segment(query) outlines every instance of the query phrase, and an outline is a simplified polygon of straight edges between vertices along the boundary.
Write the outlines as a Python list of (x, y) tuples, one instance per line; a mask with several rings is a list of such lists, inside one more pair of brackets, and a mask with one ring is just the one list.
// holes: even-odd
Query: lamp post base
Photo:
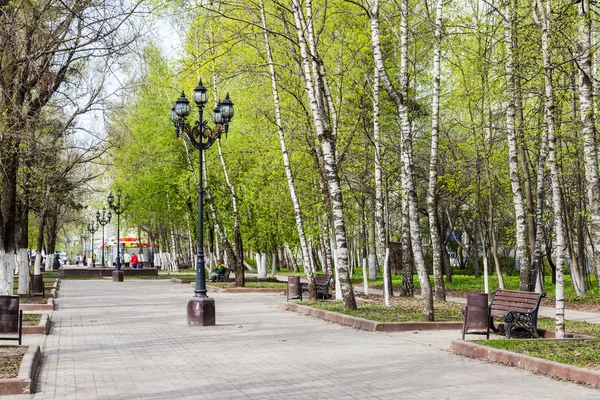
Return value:
[(124, 274), (122, 270), (114, 270), (112, 274), (112, 281), (115, 282), (123, 282), (124, 280)]
[(187, 316), (188, 326), (215, 326), (215, 303), (214, 299), (206, 297), (192, 297), (187, 304)]

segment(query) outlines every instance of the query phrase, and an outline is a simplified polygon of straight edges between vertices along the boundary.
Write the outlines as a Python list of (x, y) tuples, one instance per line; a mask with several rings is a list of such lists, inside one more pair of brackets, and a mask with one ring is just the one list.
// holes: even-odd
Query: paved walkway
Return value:
[[(193, 292), (191, 286), (159, 281), (127, 279), (119, 284), (106, 280), (62, 280), (51, 333), (44, 341), (44, 362), (37, 387), (38, 392), (32, 396), (13, 396), (13, 399), (319, 399), (499, 399), (599, 399), (600, 391), (571, 383), (561, 382), (508, 367), (473, 360), (451, 354), (447, 350), (450, 340), (460, 337), (459, 331), (408, 333), (375, 333), (356, 330), (275, 308), (284, 296), (269, 294), (210, 294), (216, 299), (217, 327), (190, 327), (186, 325), (185, 304)], [(41, 336), (27, 336), (26, 342), (40, 341)]]

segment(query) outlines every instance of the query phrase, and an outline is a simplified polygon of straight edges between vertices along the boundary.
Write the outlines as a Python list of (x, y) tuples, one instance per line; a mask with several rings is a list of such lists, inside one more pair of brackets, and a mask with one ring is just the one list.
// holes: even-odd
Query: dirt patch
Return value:
[(21, 362), (25, 353), (27, 349), (23, 347), (16, 347), (0, 347), (0, 379), (5, 379), (16, 378), (18, 375)]

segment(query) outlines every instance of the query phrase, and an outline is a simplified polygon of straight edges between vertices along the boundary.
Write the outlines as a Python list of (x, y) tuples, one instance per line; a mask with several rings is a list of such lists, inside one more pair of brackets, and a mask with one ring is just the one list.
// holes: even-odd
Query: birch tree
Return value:
[(402, 144), (401, 157), (403, 165), (402, 182), (408, 206), (408, 215), (409, 219), (411, 248), (420, 283), (423, 302), (423, 321), (434, 321), (434, 309), (432, 292), (427, 271), (422, 247), (416, 189), (413, 174), (412, 141), (412, 136), (408, 112), (408, 13), (408, 0), (401, 0), (400, 53), (400, 91), (394, 88), (383, 63), (379, 32), (379, 0), (374, 0), (370, 8), (372, 46), (376, 69), (378, 70), (384, 87), (396, 105), (401, 127), (401, 138)]
[(314, 282), (314, 274), (310, 264), (310, 257), (305, 233), (303, 219), (299, 200), (296, 192), (296, 188), (289, 158), (283, 127), (279, 97), (279, 92), (277, 82), (277, 78), (271, 48), (269, 31), (267, 25), (263, 1), (259, 0), (259, 4), (261, 15), (261, 19), (263, 30), (271, 83), (275, 113), (275, 122), (277, 126), (277, 131), (281, 148), (282, 157), (288, 185), (290, 196), (294, 209), (294, 213), (296, 225), (298, 232), (302, 257), (305, 273), (307, 277), (309, 285), (309, 297), (311, 301), (317, 301), (316, 288)]
[(564, 274), (563, 270), (565, 243), (564, 225), (562, 215), (562, 196), (560, 188), (558, 163), (557, 158), (557, 142), (556, 138), (555, 107), (553, 81), (553, 68), (550, 51), (551, 47), (551, 19), (552, 12), (550, 0), (546, 0), (545, 5), (540, 0), (536, 0), (535, 6), (541, 31), (542, 49), (545, 81), (544, 86), (545, 101), (544, 112), (549, 148), (548, 160), (550, 165), (552, 188), (552, 196), (556, 242), (556, 312), (555, 321), (557, 338), (564, 338), (565, 333), (564, 318)]
[(591, 37), (591, 31), (590, 0), (580, 0), (578, 4), (579, 26), (579, 39), (575, 54), (579, 74), (579, 95), (580, 115), (583, 143), (583, 155), (587, 188), (587, 198), (591, 223), (590, 229), (592, 238), (593, 257), (597, 279), (600, 283), (600, 180), (598, 176), (598, 160), (593, 103), (593, 80), (591, 64), (591, 54), (592, 50)]
[[(335, 106), (332, 101), (324, 65), (318, 53), (312, 26), (312, 0), (305, 1), (305, 15), (298, 0), (292, 0), (292, 7), (301, 58), (301, 64), (304, 80), (306, 94), (313, 119), (317, 137), (321, 144), (323, 153), (324, 169), (327, 180), (331, 204), (332, 220), (336, 249), (335, 265), (340, 284), (345, 309), (356, 309), (356, 303), (351, 282), (348, 273), (348, 248), (341, 187), (338, 172), (336, 156), (337, 118)], [(329, 119), (327, 110), (331, 116), (331, 123)]]
[(505, 30), (505, 36), (504, 36), (506, 51), (505, 72), (507, 93), (506, 116), (506, 127), (509, 153), (508, 157), (510, 179), (515, 213), (516, 237), (517, 252), (520, 263), (520, 290), (525, 291), (531, 291), (531, 271), (530, 256), (528, 248), (527, 235), (527, 224), (520, 181), (519, 177), (518, 148), (515, 123), (516, 119), (516, 103), (515, 80), (513, 44), (513, 21), (512, 0), (508, 0), (503, 11), (503, 19)]
[(429, 178), (427, 194), (427, 207), (429, 222), (429, 228), (431, 237), (433, 258), (433, 266), (435, 289), (435, 298), (439, 301), (446, 301), (443, 275), (442, 252), (440, 235), (438, 230), (439, 228), (436, 194), (438, 174), (438, 153), (439, 131), (440, 97), (440, 79), (442, 24), (443, 0), (436, 0), (436, 6), (435, 21), (433, 66), (432, 77), (433, 83), (432, 106), (431, 152), (429, 170)]

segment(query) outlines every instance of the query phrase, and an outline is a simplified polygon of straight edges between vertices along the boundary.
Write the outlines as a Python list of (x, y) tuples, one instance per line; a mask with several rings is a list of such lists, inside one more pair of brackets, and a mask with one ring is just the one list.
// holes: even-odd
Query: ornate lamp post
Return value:
[(113, 282), (122, 282), (124, 274), (121, 269), (120, 256), (120, 215), (125, 211), (126, 205), (129, 199), (129, 195), (126, 195), (122, 203), (122, 196), (122, 191), (118, 188), (116, 203), (114, 197), (111, 192), (107, 198), (110, 209), (117, 215), (117, 252), (116, 269), (113, 273)]
[(93, 245), (94, 241), (93, 238), (93, 234), (98, 231), (99, 225), (98, 227), (98, 223), (93, 220), (92, 219), (91, 223), (88, 223), (87, 228), (91, 235), (91, 251), (92, 267), (95, 267), (95, 257)]
[(102, 212), (102, 214), (100, 214), (100, 210), (96, 212), (96, 219), (98, 223), (102, 226), (102, 246), (101, 267), (105, 267), (104, 247), (105, 241), (105, 225), (107, 225), (110, 221), (112, 216), (109, 210), (108, 214), (106, 214), (106, 207), (103, 207)]
[(210, 129), (207, 121), (203, 121), (203, 110), (208, 101), (207, 89), (203, 85), (201, 80), (194, 90), (193, 99), (197, 106), (199, 116), (193, 127), (185, 123), (185, 119), (190, 113), (190, 104), (183, 91), (171, 111), (171, 119), (175, 127), (177, 137), (183, 132), (188, 140), (199, 152), (198, 216), (198, 238), (197, 251), (196, 282), (194, 297), (189, 300), (187, 306), (187, 317), (188, 325), (199, 325), (206, 326), (215, 325), (215, 310), (214, 299), (207, 297), (206, 293), (205, 262), (203, 247), (203, 198), (204, 194), (202, 174), (203, 170), (203, 152), (219, 139), (223, 133), (227, 133), (229, 124), (234, 114), (233, 104), (227, 92), (225, 100), (218, 102), (212, 116), (215, 127)]

